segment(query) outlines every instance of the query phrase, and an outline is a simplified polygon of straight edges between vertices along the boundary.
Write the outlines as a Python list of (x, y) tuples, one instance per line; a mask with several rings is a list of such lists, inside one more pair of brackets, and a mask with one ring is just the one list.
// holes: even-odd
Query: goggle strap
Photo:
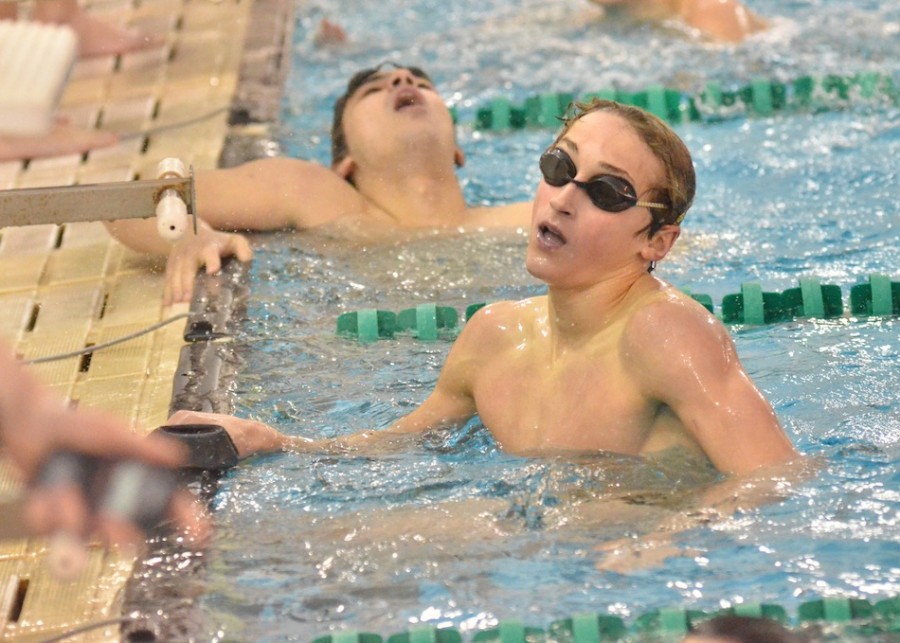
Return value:
[(667, 206), (659, 203), (651, 202), (637, 201), (634, 206), (641, 207), (661, 209), (667, 209)]

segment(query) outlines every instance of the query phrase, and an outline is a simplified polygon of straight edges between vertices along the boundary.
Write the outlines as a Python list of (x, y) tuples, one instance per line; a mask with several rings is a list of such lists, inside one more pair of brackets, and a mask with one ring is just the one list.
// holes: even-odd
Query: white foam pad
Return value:
[(68, 76), (77, 56), (77, 37), (69, 26), (47, 24), (22, 20), (0, 20), (0, 134), (26, 136), (46, 133), (53, 125), (57, 106)]

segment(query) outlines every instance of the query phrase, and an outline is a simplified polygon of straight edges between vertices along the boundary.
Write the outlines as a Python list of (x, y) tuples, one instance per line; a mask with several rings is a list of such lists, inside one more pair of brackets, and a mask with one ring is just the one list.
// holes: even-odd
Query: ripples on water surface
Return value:
[[(229, 475), (214, 503), (221, 534), (209, 556), (205, 615), (210, 628), (242, 640), (307, 640), (338, 626), (393, 634), (418, 621), (475, 629), (512, 616), (538, 626), (578, 612), (607, 611), (629, 618), (659, 607), (681, 606), (709, 610), (740, 601), (775, 602), (792, 611), (801, 601), (826, 595), (883, 598), (900, 591), (897, 458), (900, 439), (898, 319), (843, 319), (732, 329), (741, 356), (803, 453), (826, 458), (822, 471), (783, 501), (738, 514), (713, 528), (694, 529), (675, 540), (696, 554), (630, 574), (600, 573), (593, 546), (604, 539), (637, 533), (691, 495), (694, 484), (673, 469), (610, 456), (589, 464), (523, 460), (500, 453), (477, 421), (450, 435), (434, 436), (396, 456), (321, 458), (274, 455), (243, 465)], [(733, 49), (716, 49), (687, 38), (676, 29), (594, 20), (586, 2), (421, 1), (388, 4), (320, 0), (298, 10), (294, 72), (286, 103), (284, 142), (291, 154), (326, 161), (331, 104), (352, 71), (387, 58), (423, 64), (461, 114), (460, 141), (470, 161), (460, 173), (470, 202), (498, 203), (529, 198), (537, 179), (536, 159), (551, 133), (480, 134), (467, 127), (477, 106), (499, 94), (519, 100), (540, 90), (587, 91), (614, 84), (636, 90), (657, 82), (695, 93), (710, 79), (739, 85), (758, 75), (787, 81), (802, 75), (877, 70), (897, 76), (900, 11), (895, 3), (838, 1), (750, 2), (751, 7), (776, 20), (772, 33)], [(260, 237), (251, 279), (252, 300), (236, 346), (243, 364), (234, 394), (238, 414), (264, 419), (297, 436), (331, 436), (387, 424), (422, 401), (432, 387), (451, 342), (422, 343), (406, 338), (364, 346), (333, 336), (337, 314), (366, 307), (396, 310), (432, 300), (462, 309), (469, 303), (533, 295), (542, 289), (521, 269), (526, 237), (512, 233), (480, 236), (422, 236), (367, 246), (297, 234)], [(897, 110), (883, 105), (855, 105), (845, 110), (678, 126), (696, 158), (699, 194), (678, 248), (658, 271), (665, 279), (720, 300), (749, 279), (781, 292), (806, 274), (848, 288), (872, 271), (898, 276), (897, 160), (900, 156)], [(640, 488), (650, 502), (618, 520), (560, 527), (557, 513), (589, 496), (610, 497)], [(352, 41), (342, 49), (314, 48), (311, 31), (323, 16), (343, 23)], [(498, 520), (499, 535), (484, 539), (473, 498)], [(453, 507), (451, 515), (437, 514), (435, 507)]]

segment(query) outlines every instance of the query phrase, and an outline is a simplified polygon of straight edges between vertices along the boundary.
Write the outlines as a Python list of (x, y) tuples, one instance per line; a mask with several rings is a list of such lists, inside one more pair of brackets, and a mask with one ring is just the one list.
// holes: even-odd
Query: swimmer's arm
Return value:
[(623, 573), (661, 564), (670, 557), (702, 554), (678, 543), (675, 537), (691, 529), (712, 526), (741, 511), (746, 511), (782, 500), (789, 496), (796, 487), (815, 473), (817, 464), (811, 460), (803, 460), (775, 466), (760, 468), (746, 475), (729, 476), (711, 485), (702, 492), (691, 506), (671, 513), (659, 522), (654, 529), (637, 537), (631, 536), (602, 542), (594, 549), (602, 555), (596, 563), (599, 570)]
[(179, 410), (168, 419), (167, 424), (216, 424), (222, 426), (231, 437), (241, 459), (260, 454), (284, 451), (307, 453), (337, 454), (352, 451), (376, 451), (395, 450), (409, 443), (409, 437), (434, 429), (461, 423), (475, 415), (475, 406), (465, 379), (468, 361), (462, 356), (465, 351), (454, 346), (434, 390), (416, 410), (401, 418), (385, 429), (364, 431), (332, 439), (312, 440), (301, 437), (285, 435), (265, 423), (223, 414)]
[(443, 395), (432, 393), (423, 405), (416, 410), (385, 429), (364, 431), (336, 438), (315, 440), (281, 433), (271, 426), (258, 421), (223, 414), (188, 411), (178, 411), (167, 420), (167, 425), (194, 424), (214, 424), (223, 427), (232, 439), (240, 459), (268, 453), (286, 452), (322, 454), (339, 454), (357, 451), (369, 453), (380, 451), (393, 451), (408, 444), (410, 437), (430, 429), (449, 424), (446, 407), (442, 402)]
[[(198, 220), (197, 234), (194, 234), (193, 227), (189, 226), (183, 237), (177, 241), (171, 242), (161, 237), (158, 232), (156, 218), (152, 219), (125, 219), (108, 221), (104, 222), (107, 231), (118, 241), (134, 251), (153, 256), (165, 257), (170, 255), (180, 247), (189, 244), (224, 244), (229, 239), (240, 240), (241, 252), (234, 253), (242, 257), (246, 256), (244, 250), (252, 256), (249, 250), (249, 243), (240, 235), (215, 230), (202, 220)], [(223, 257), (229, 255), (222, 253)]]
[[(476, 320), (483, 319), (483, 315), (476, 314), (475, 318), (469, 320), (452, 347), (433, 391), (418, 408), (397, 420), (385, 429), (365, 431), (328, 441), (327, 448), (331, 451), (345, 452), (352, 450), (366, 451), (395, 449), (409, 444), (409, 438), (431, 430), (456, 427), (464, 423), (476, 414), (476, 407), (472, 389), (473, 378), (478, 371), (479, 360), (485, 355), (483, 325)], [(310, 450), (310, 445), (304, 444), (299, 447), (305, 451)]]
[(653, 531), (638, 538), (617, 539), (600, 544), (596, 549), (604, 555), (597, 563), (598, 569), (621, 573), (662, 563), (667, 557), (689, 553), (674, 544), (673, 537), (681, 532), (717, 522), (739, 511), (759, 507), (785, 497), (797, 485), (814, 472), (813, 463), (800, 458), (783, 431), (771, 407), (749, 378), (738, 360), (733, 343), (720, 323), (691, 302), (687, 304), (665, 303), (669, 310), (661, 311), (654, 304), (646, 310), (650, 315), (639, 315), (628, 328), (627, 350), (632, 359), (627, 363), (639, 381), (657, 398), (672, 409), (715, 466), (727, 476), (706, 488), (690, 508), (670, 514)]
[(235, 446), (240, 460), (257, 455), (278, 452), (314, 453), (332, 454), (345, 452), (379, 440), (379, 434), (385, 432), (367, 431), (342, 438), (314, 440), (297, 436), (286, 435), (271, 426), (259, 421), (223, 414), (182, 410), (175, 413), (167, 420), (167, 425), (211, 424), (220, 426), (225, 429)]
[(481, 334), (478, 330), (478, 323), (473, 319), (468, 322), (454, 344), (449, 353), (433, 391), (418, 408), (396, 421), (385, 430), (373, 431), (343, 439), (355, 445), (374, 439), (384, 441), (404, 435), (420, 434), (430, 430), (460, 426), (476, 414), (475, 400), (472, 391), (472, 381), (478, 369), (478, 361), (483, 354), (481, 348)]
[(196, 176), (196, 201), (199, 215), (215, 229), (264, 231), (288, 228), (305, 229), (325, 224), (343, 215), (363, 211), (368, 204), (357, 191), (334, 171), (317, 163), (299, 159), (279, 157), (255, 160), (232, 168), (199, 172)]
[(407, 443), (409, 437), (434, 429), (462, 424), (477, 412), (473, 391), (473, 383), (483, 361), (495, 344), (489, 331), (493, 325), (484, 308), (469, 320), (452, 347), (434, 390), (416, 410), (401, 418), (385, 429), (365, 431), (332, 439), (317, 440), (285, 435), (265, 423), (222, 414), (188, 411), (178, 411), (169, 418), (166, 424), (217, 424), (226, 429), (233, 441), (241, 459), (257, 454), (284, 451), (311, 453), (341, 453), (353, 450), (387, 449)]
[(771, 406), (746, 373), (738, 358), (734, 344), (721, 323), (691, 302), (679, 303), (665, 302), (649, 306), (636, 316), (632, 346), (635, 359), (631, 364), (649, 396), (668, 406), (677, 416), (690, 436), (695, 440), (718, 470), (727, 474), (744, 474), (760, 467), (778, 465), (797, 458), (798, 454), (783, 430)]

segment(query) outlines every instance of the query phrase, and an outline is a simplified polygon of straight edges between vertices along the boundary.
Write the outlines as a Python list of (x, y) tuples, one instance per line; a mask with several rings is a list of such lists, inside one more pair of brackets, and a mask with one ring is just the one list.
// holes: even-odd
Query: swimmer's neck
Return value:
[(356, 171), (354, 181), (359, 192), (376, 207), (385, 213), (401, 227), (430, 227), (456, 226), (464, 224), (467, 206), (453, 164), (433, 165), (417, 166), (413, 164), (384, 164), (380, 167)]
[(605, 329), (623, 318), (636, 300), (646, 293), (659, 290), (663, 283), (645, 271), (636, 275), (628, 271), (613, 274), (603, 280), (586, 287), (566, 288), (550, 285), (547, 295), (547, 322), (550, 336), (558, 351), (579, 347), (594, 338)]

